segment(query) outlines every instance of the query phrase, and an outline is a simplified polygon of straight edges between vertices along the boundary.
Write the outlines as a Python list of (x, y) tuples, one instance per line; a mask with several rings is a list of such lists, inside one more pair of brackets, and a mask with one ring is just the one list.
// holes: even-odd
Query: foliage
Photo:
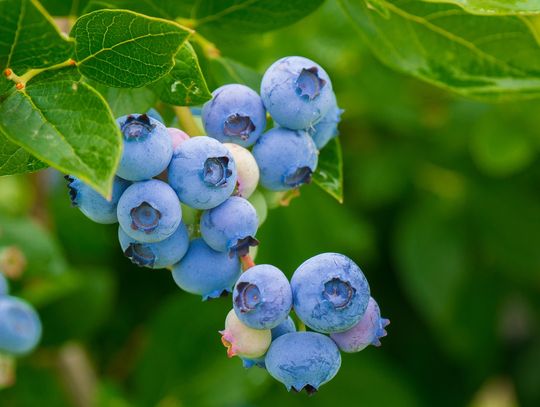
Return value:
[[(28, 261), (23, 277), (13, 283), (13, 291), (36, 304), (45, 321), (44, 347), (18, 364), (18, 384), (0, 392), (2, 406), (77, 406), (80, 401), (69, 392), (72, 384), (58, 369), (74, 342), (82, 350), (72, 373), (84, 376), (90, 370), (98, 405), (141, 406), (319, 406), (340, 403), (374, 406), (488, 406), (489, 400), (509, 398), (508, 405), (539, 406), (540, 348), (540, 261), (539, 64), (539, 1), (469, 0), (339, 0), (317, 1), (300, 0), (112, 1), (0, 0), (0, 69), (12, 69), (14, 76), (0, 76), (0, 175), (0, 214), (0, 247), (17, 246)], [(70, 206), (58, 173), (51, 170), (17, 176), (49, 166), (78, 175), (107, 195), (121, 149), (114, 117), (156, 106), (169, 123), (178, 124), (173, 106), (199, 105), (209, 98), (209, 91), (225, 83), (242, 82), (256, 89), (265, 68), (279, 57), (296, 54), (315, 59), (330, 72), (343, 115), (339, 139), (321, 151), (319, 171), (313, 180), (343, 204), (310, 185), (288, 208), (274, 209), (258, 235), (261, 242), (257, 262), (275, 264), (289, 276), (304, 259), (323, 251), (343, 252), (360, 264), (385, 315), (393, 321), (381, 351), (344, 356), (341, 374), (311, 399), (288, 393), (260, 370), (243, 371), (239, 361), (226, 361), (218, 337), (230, 298), (201, 305), (197, 298), (178, 292), (169, 273), (134, 268), (117, 250), (116, 228), (93, 224)], [(50, 16), (69, 16), (75, 23), (68, 36), (58, 32)], [(129, 19), (133, 28), (108, 37), (102, 25), (117, 29)], [(149, 55), (137, 51), (141, 46), (161, 56), (154, 66)], [(90, 35), (96, 32), (109, 41), (105, 46)]]

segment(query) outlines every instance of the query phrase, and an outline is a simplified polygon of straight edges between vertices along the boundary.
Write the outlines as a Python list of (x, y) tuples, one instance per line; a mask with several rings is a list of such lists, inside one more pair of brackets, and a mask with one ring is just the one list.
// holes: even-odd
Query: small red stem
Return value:
[(248, 254), (241, 257), (240, 258), (242, 264), (242, 268), (244, 272), (255, 265), (254, 261), (253, 260), (249, 254)]

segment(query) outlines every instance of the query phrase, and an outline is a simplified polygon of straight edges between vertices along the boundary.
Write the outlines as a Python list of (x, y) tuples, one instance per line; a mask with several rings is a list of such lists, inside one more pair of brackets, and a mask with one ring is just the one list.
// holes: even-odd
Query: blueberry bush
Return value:
[(480, 0), (67, 0), (0, 0), (0, 406), (190, 406), (199, 407), (356, 404), (371, 406), (535, 406), (540, 404), (540, 195), (539, 191), (540, 1)]

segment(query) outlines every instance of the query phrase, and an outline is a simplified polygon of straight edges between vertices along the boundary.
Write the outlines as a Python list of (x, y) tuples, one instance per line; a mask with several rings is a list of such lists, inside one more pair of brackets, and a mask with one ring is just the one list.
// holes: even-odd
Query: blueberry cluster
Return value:
[[(330, 79), (324, 69), (314, 62), (302, 57), (288, 57), (279, 60), (269, 67), (262, 80), (261, 95), (244, 85), (230, 84), (214, 90), (212, 99), (203, 106), (200, 116), (207, 136), (191, 137), (179, 129), (165, 127), (163, 120), (155, 110), (142, 114), (131, 114), (116, 119), (123, 137), (123, 151), (114, 182), (111, 196), (108, 201), (76, 177), (66, 176), (72, 202), (88, 217), (98, 223), (119, 223), (118, 236), (123, 253), (137, 265), (152, 268), (170, 268), (175, 282), (184, 290), (201, 295), (204, 299), (218, 297), (230, 291), (241, 273), (241, 260), (258, 242), (255, 237), (258, 228), (266, 216), (267, 204), (258, 188), (274, 191), (286, 191), (297, 188), (310, 181), (318, 160), (318, 151), (336, 134), (341, 111), (337, 105)], [(275, 127), (267, 129), (267, 113), (273, 118)]]
[[(330, 79), (324, 69), (314, 62), (302, 57), (288, 57), (276, 61), (263, 75), (260, 95), (244, 85), (230, 84), (214, 90), (212, 99), (203, 106), (200, 116), (207, 136), (191, 137), (179, 129), (165, 127), (157, 112), (127, 115), (116, 119), (123, 138), (123, 152), (114, 182), (111, 199), (107, 200), (75, 177), (67, 176), (72, 203), (91, 219), (100, 223), (119, 223), (118, 236), (123, 253), (137, 265), (152, 268), (169, 268), (177, 285), (185, 291), (202, 296), (203, 300), (219, 297), (233, 290), (233, 310), (228, 314), (222, 338), (230, 356), (239, 355), (247, 366), (265, 366), (271, 375), (286, 384), (289, 389), (313, 391), (336, 375), (341, 362), (339, 349), (348, 352), (356, 352), (371, 344), (377, 344), (387, 320), (381, 319), (377, 304), (371, 299), (368, 283), (359, 268), (345, 256), (329, 253), (317, 256), (305, 262), (295, 273), (290, 283), (280, 270), (270, 265), (254, 265), (251, 255), (258, 242), (255, 236), (266, 215), (266, 202), (258, 188), (273, 191), (289, 191), (309, 182), (317, 167), (319, 151), (335, 136), (342, 111), (337, 104)], [(314, 332), (296, 332), (295, 324), (289, 315), (293, 309), (298, 318)], [(267, 115), (273, 119), (274, 127), (268, 130)]]
[(9, 289), (7, 281), (2, 273), (0, 273), (0, 353), (16, 356), (24, 355), (34, 349), (41, 337), (42, 328), (40, 320), (38, 315), (31, 305), (21, 299), (9, 295)]
[[(233, 308), (226, 317), (224, 330), (220, 332), (229, 357), (238, 356), (242, 359), (245, 367), (258, 366), (264, 368), (276, 379), (284, 384), (289, 390), (313, 392), (336, 375), (341, 365), (340, 351), (351, 353), (360, 351), (371, 345), (380, 346), (380, 338), (386, 335), (385, 327), (389, 324), (388, 320), (381, 317), (378, 305), (370, 295), (369, 285), (360, 268), (350, 259), (343, 255), (334, 253), (324, 253), (308, 259), (294, 272), (290, 283), (282, 271), (272, 265), (256, 265), (244, 272), (236, 282), (233, 293)], [(289, 313), (293, 310), (300, 322), (313, 331), (297, 330), (295, 324)]]

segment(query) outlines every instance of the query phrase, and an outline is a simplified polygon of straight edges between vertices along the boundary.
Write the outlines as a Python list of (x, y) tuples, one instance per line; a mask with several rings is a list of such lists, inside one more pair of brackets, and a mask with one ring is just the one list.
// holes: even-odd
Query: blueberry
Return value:
[(157, 180), (148, 180), (150, 181), (137, 182), (128, 187), (121, 197), (118, 203), (117, 214), (120, 225), (125, 232), (132, 238), (140, 242), (150, 243), (162, 241), (170, 236), (174, 233), (181, 221), (181, 209), (179, 200), (174, 191), (164, 182)]
[(0, 271), (0, 296), (8, 295), (9, 293), (9, 285), (5, 276)]
[(167, 131), (171, 140), (173, 152), (173, 156), (175, 156), (178, 149), (182, 143), (190, 138), (188, 134), (183, 131), (176, 128), (167, 128)]
[(370, 345), (377, 346), (381, 346), (380, 338), (387, 335), (385, 328), (391, 322), (387, 319), (381, 318), (380, 310), (378, 305), (374, 299), (370, 298), (366, 311), (362, 318), (359, 322), (350, 329), (344, 332), (330, 334), (331, 337), (342, 351), (349, 353), (359, 352)]
[(21, 299), (5, 295), (0, 297), (0, 351), (8, 354), (19, 355), (25, 354), (31, 351), (38, 343), (41, 337), (42, 327), (39, 317), (33, 307)]
[(271, 265), (262, 264), (252, 267), (243, 273), (237, 281), (233, 293), (233, 301), (234, 309), (239, 319), (246, 325), (255, 329), (273, 329), (286, 320), (292, 306), (292, 294), (289, 282), (286, 276), (277, 268)]
[[(271, 330), (272, 341), (281, 336), (287, 333), (296, 332), (296, 328), (294, 322), (290, 316), (287, 319)], [(243, 366), (246, 368), (250, 368), (256, 366), (261, 368), (265, 368), (264, 357), (261, 357), (253, 359), (242, 357)]]
[(237, 171), (237, 195), (247, 199), (253, 194), (258, 184), (260, 175), (258, 166), (251, 152), (245, 148), (236, 144), (230, 143), (226, 143), (224, 144), (232, 155), (236, 165)]
[(341, 365), (341, 358), (339, 350), (335, 343), (328, 337), (319, 333), (311, 332), (295, 332), (283, 335), (272, 342), (265, 358), (265, 365), (271, 376), (285, 385), (288, 390), (300, 391), (304, 389), (310, 394), (316, 392), (320, 386), (331, 380), (337, 373)]
[(352, 328), (363, 316), (368, 304), (370, 296), (370, 291), (368, 283), (360, 268), (349, 258), (343, 255), (334, 253), (323, 253), (307, 260), (295, 271), (291, 280), (291, 285), (293, 296), (293, 306), (297, 315), (307, 326), (316, 331), (326, 333), (341, 332)]
[(154, 119), (162, 123), (163, 124), (165, 124), (165, 122), (162, 116), (155, 108), (150, 108), (146, 113), (149, 117)]
[(306, 131), (295, 131), (284, 128), (273, 128), (264, 134), (253, 148), (253, 154), (260, 170), (260, 182), (265, 188), (275, 191), (282, 191), (296, 188), (311, 181), (312, 174), (317, 167), (318, 157), (318, 152), (312, 139)]
[(172, 157), (172, 144), (166, 128), (162, 123), (157, 120), (152, 118), (145, 114), (139, 115), (133, 114), (118, 118), (117, 123), (122, 131), (123, 139), (123, 151), (121, 160), (117, 171), (117, 175), (127, 180), (136, 181), (146, 180), (158, 175), (166, 169)]
[(121, 196), (131, 183), (119, 177), (114, 177), (111, 201), (106, 199), (93, 189), (78, 179), (67, 174), (65, 178), (68, 182), (68, 188), (71, 200), (73, 206), (78, 207), (83, 214), (93, 221), (102, 224), (111, 224), (117, 222), (117, 205)]
[(270, 66), (263, 76), (261, 87), (261, 95), (264, 105), (274, 120), (282, 126), (291, 129), (307, 129), (316, 123), (328, 112), (332, 105), (332, 98), (333, 94), (331, 81), (327, 74), (321, 66), (306, 58), (295, 56), (280, 59)]
[(240, 84), (229, 84), (220, 87), (212, 93), (213, 97), (210, 101), (206, 102), (202, 111), (202, 119), (204, 127), (208, 136), (212, 137), (222, 142), (229, 142), (238, 144), (245, 147), (252, 146), (265, 129), (266, 125), (266, 112), (261, 99), (257, 93), (248, 87)]
[(173, 276), (174, 280), (179, 287), (188, 292), (201, 295), (205, 301), (209, 298), (217, 298), (231, 291), (231, 289), (241, 272), (240, 262), (237, 256), (230, 258), (227, 253), (217, 252), (210, 248), (203, 240), (199, 238), (191, 241), (190, 246), (186, 254), (179, 263), (173, 266)]
[(233, 196), (218, 206), (212, 209), (203, 212), (200, 222), (200, 231), (203, 238), (208, 245), (213, 249), (220, 252), (228, 252), (230, 257), (238, 255), (243, 256), (247, 254), (250, 246), (255, 246), (259, 243), (254, 237), (257, 231), (258, 225), (258, 220), (256, 212), (253, 206), (244, 198)]
[(183, 142), (177, 150), (170, 164), (168, 176), (169, 182), (182, 202), (196, 209), (210, 209), (224, 202), (232, 193), (236, 185), (237, 176), (235, 162), (228, 150), (219, 142), (212, 138), (204, 136), (198, 136)]
[(296, 328), (295, 324), (293, 320), (289, 315), (285, 320), (271, 330), (272, 336), (272, 340), (274, 340), (279, 337), (285, 334), (289, 333), (296, 332)]
[(237, 356), (250, 359), (254, 359), (263, 356), (266, 352), (271, 342), (271, 334), (270, 330), (258, 330), (250, 328), (242, 323), (237, 317), (233, 309), (228, 314), (225, 321), (225, 329), (221, 331), (223, 345), (227, 348), (227, 357)]
[(341, 115), (345, 110), (338, 108), (334, 95), (332, 107), (330, 109), (319, 122), (312, 127), (308, 129), (308, 132), (314, 140), (316, 146), (319, 150), (325, 147), (328, 142), (339, 134), (338, 129), (338, 125), (341, 119)]
[(156, 269), (168, 267), (179, 262), (186, 253), (189, 246), (189, 235), (186, 226), (181, 222), (175, 232), (169, 237), (161, 241), (154, 243), (143, 243), (136, 240), (127, 235), (120, 226), (118, 234), (122, 250), (126, 256), (135, 264), (142, 267), (147, 267)]

